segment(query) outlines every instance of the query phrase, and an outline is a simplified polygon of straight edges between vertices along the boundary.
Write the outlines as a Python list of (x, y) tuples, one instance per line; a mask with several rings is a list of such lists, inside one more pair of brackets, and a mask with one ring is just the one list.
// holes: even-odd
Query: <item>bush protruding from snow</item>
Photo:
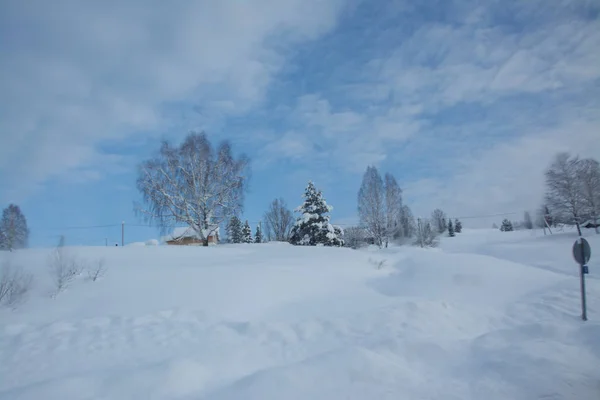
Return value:
[(510, 231), (514, 231), (513, 226), (511, 221), (507, 219), (504, 219), (500, 228), (500, 231), (506, 232)]
[(0, 304), (13, 305), (22, 300), (31, 287), (33, 279), (33, 275), (24, 273), (19, 268), (13, 268), (9, 262), (5, 260), (0, 270)]

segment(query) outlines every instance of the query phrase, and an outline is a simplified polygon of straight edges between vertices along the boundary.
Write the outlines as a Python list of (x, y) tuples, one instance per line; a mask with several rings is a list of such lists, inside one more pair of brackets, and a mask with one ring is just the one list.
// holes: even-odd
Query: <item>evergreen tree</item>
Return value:
[(447, 228), (448, 232), (448, 236), (450, 237), (454, 237), (455, 235), (454, 225), (453, 224), (451, 219), (448, 219), (448, 226)]
[(256, 230), (254, 241), (256, 243), (261, 243), (263, 242), (262, 233), (260, 227), (260, 225), (257, 225)]
[(251, 229), (248, 221), (246, 220), (242, 229), (242, 242), (245, 243), (253, 243), (253, 241)]
[(457, 219), (456, 218), (454, 229), (456, 233), (461, 233), (462, 231), (462, 223)]
[(236, 216), (232, 216), (226, 228), (227, 233), (230, 243), (243, 243), (242, 228), (242, 221)]
[(504, 232), (513, 231), (513, 226), (510, 220), (506, 219), (504, 219), (500, 228), (500, 230)]
[(332, 209), (326, 202), (320, 190), (317, 190), (313, 183), (309, 182), (305, 190), (304, 197), (304, 203), (294, 211), (300, 214), (292, 230), (290, 242), (295, 245), (308, 245), (313, 246), (317, 245), (334, 246), (343, 246), (343, 241), (340, 236), (342, 230), (334, 228), (329, 222), (330, 218), (328, 214)]
[(28, 244), (29, 231), (26, 219), (17, 205), (11, 204), (3, 210), (2, 218), (0, 221), (0, 250), (11, 250), (25, 248)]

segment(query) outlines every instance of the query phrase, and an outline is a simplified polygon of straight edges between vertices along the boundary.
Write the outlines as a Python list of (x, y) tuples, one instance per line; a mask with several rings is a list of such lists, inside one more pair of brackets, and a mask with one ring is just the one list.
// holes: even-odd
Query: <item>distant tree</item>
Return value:
[(18, 206), (14, 204), (11, 204), (3, 210), (2, 217), (0, 221), (0, 249), (13, 251), (12, 250), (28, 247), (29, 231), (25, 217)]
[(238, 216), (233, 215), (230, 220), (226, 227), (226, 231), (228, 236), (229, 241), (232, 243), (243, 243), (242, 228), (242, 223)]
[(501, 231), (505, 232), (510, 231), (514, 231), (513, 226), (510, 220), (506, 219), (504, 219), (500, 228)]
[(366, 230), (361, 227), (350, 227), (346, 229), (345, 228), (343, 237), (345, 246), (355, 249), (365, 246), (367, 243), (367, 239), (368, 235)]
[(416, 230), (416, 238), (415, 245), (422, 247), (435, 247), (438, 241), (437, 238), (437, 230), (433, 228), (431, 222), (428, 220), (424, 220), (418, 219)]
[(386, 220), (385, 197), (384, 183), (376, 167), (370, 165), (364, 174), (361, 186), (358, 195), (358, 212), (361, 224), (367, 228), (375, 240), (376, 245), (382, 248), (386, 237)]
[(553, 162), (546, 172), (546, 202), (558, 215), (561, 221), (565, 223), (574, 222), (576, 225), (579, 233), (581, 236), (580, 220), (585, 212), (585, 201), (581, 191), (581, 187), (579, 179), (580, 167), (580, 162), (578, 157), (572, 157), (567, 153), (559, 153), (555, 158)]
[(290, 232), (294, 223), (293, 213), (288, 209), (284, 200), (281, 198), (273, 200), (268, 210), (264, 215), (266, 236), (271, 240), (280, 241), (288, 241), (290, 236)]
[(252, 237), (252, 233), (251, 228), (248, 221), (246, 220), (243, 226), (242, 231), (242, 242), (245, 243), (253, 243), (254, 241)]
[(596, 233), (599, 233), (597, 224), (600, 213), (600, 164), (595, 159), (582, 159), (578, 169), (578, 178), (581, 189), (583, 204), (584, 202), (585, 213), (591, 217), (594, 222)]
[(492, 229), (498, 229), (498, 225), (495, 223), (492, 224)]
[(400, 216), (400, 223), (401, 227), (402, 237), (406, 239), (411, 238), (415, 236), (417, 227), (415, 219), (411, 210), (407, 205), (403, 205), (401, 209)]
[(533, 229), (533, 222), (529, 212), (525, 211), (523, 225), (525, 229)]
[(447, 228), (446, 215), (441, 209), (435, 209), (432, 213), (431, 218), (431, 222), (434, 226), (435, 229), (437, 229), (438, 233), (441, 234), (445, 232)]
[(191, 132), (180, 146), (173, 146), (165, 141), (156, 156), (142, 163), (139, 167), (137, 187), (141, 194), (145, 205), (136, 204), (136, 211), (152, 223), (156, 223), (164, 232), (179, 224), (186, 224), (202, 239), (205, 246), (209, 245), (208, 238), (217, 230), (219, 225), (240, 212), (243, 207), (244, 195), (249, 177), (249, 160), (244, 155), (234, 158), (229, 141), (222, 142), (215, 150), (204, 133)]
[(255, 243), (262, 243), (263, 241), (262, 233), (260, 229), (260, 225), (257, 225), (254, 240)]
[(455, 231), (454, 226), (451, 219), (448, 219), (448, 226), (447, 228), (448, 232), (448, 236), (450, 237), (454, 237), (455, 235)]
[(400, 222), (400, 217), (402, 209), (402, 191), (395, 178), (392, 174), (386, 173), (384, 178), (385, 200), (385, 214), (386, 222), (385, 245), (387, 247), (390, 240), (397, 239), (401, 236), (402, 230)]
[(462, 231), (462, 224), (460, 220), (456, 219), (455, 220), (455, 224), (454, 229), (456, 233), (461, 233)]
[(296, 221), (291, 233), (290, 243), (297, 245), (313, 246), (317, 245), (334, 246), (343, 246), (344, 242), (338, 235), (342, 232), (334, 227), (329, 223), (330, 218), (329, 213), (333, 208), (328, 205), (321, 191), (316, 189), (313, 183), (309, 182), (305, 190), (303, 204), (294, 211), (300, 214)]

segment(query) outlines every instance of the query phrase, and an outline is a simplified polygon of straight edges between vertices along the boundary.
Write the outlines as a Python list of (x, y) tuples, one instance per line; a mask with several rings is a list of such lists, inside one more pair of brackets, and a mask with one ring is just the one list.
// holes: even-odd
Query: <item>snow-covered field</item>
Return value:
[(593, 251), (587, 283), (589, 321), (581, 322), (578, 271), (570, 253), (575, 234), (535, 235), (530, 231), (504, 233), (488, 230), (467, 230), (455, 238), (444, 238), (439, 249), (399, 247), (379, 251), (296, 247), (285, 244), (215, 246), (210, 248), (149, 246), (68, 248), (79, 259), (106, 261), (107, 274), (95, 283), (85, 279), (85, 274), (54, 299), (46, 261), (50, 250), (34, 249), (0, 256), (35, 273), (35, 284), (26, 301), (14, 310), (0, 309), (0, 399), (328, 399), (528, 399), (600, 399), (600, 236), (587, 232)]

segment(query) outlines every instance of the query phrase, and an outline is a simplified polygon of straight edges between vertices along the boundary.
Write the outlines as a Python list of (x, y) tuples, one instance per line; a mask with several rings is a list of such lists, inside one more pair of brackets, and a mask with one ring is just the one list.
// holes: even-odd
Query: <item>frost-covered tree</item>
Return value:
[(238, 217), (234, 215), (230, 219), (226, 227), (226, 230), (228, 238), (231, 243), (243, 243), (242, 230), (242, 222)]
[(375, 240), (375, 244), (382, 248), (386, 235), (386, 220), (385, 197), (384, 183), (376, 167), (370, 165), (364, 174), (361, 186), (358, 195), (358, 212), (360, 219), (360, 223), (367, 228), (370, 234)]
[(2, 217), (0, 221), (0, 249), (9, 250), (20, 249), (28, 246), (29, 232), (26, 219), (19, 206), (11, 204), (3, 210)]
[(293, 214), (288, 208), (286, 203), (282, 198), (273, 200), (268, 210), (264, 215), (265, 225), (265, 232), (268, 239), (278, 241), (288, 241), (290, 236), (290, 232), (294, 222)]
[(243, 226), (242, 231), (242, 242), (245, 243), (253, 243), (252, 233), (251, 228), (248, 221), (246, 220)]
[(417, 227), (415, 219), (411, 210), (407, 205), (403, 205), (401, 209), (400, 216), (400, 223), (402, 231), (402, 237), (406, 239), (414, 237), (416, 232)]
[(255, 234), (254, 241), (256, 243), (263, 243), (263, 238), (262, 233), (260, 227), (260, 225), (257, 225)]
[(566, 223), (576, 223), (579, 234), (581, 235), (581, 231), (580, 227), (581, 219), (585, 213), (585, 202), (579, 179), (580, 161), (578, 157), (572, 157), (567, 153), (559, 153), (555, 158), (553, 162), (546, 172), (546, 202), (558, 216), (561, 222)]
[(495, 223), (492, 224), (492, 229), (498, 229), (498, 225)]
[(507, 219), (504, 219), (500, 228), (500, 230), (504, 232), (513, 231), (513, 225), (511, 221)]
[(445, 232), (447, 228), (446, 215), (441, 209), (435, 209), (432, 213), (431, 218), (431, 222), (433, 225), (436, 230), (437, 228), (438, 233), (441, 234)]
[(455, 219), (455, 224), (454, 229), (456, 233), (461, 233), (462, 231), (462, 224), (460, 220), (459, 219)]
[(345, 246), (355, 249), (357, 249), (366, 245), (368, 236), (367, 232), (364, 228), (360, 227), (350, 227), (345, 229), (343, 234), (344, 242)]
[[(597, 224), (598, 217), (600, 214), (600, 164), (595, 159), (582, 159), (578, 169), (578, 178), (586, 215), (587, 215)], [(600, 233), (597, 225), (595, 228), (596, 233)]]
[(524, 213), (524, 217), (523, 226), (525, 229), (533, 229), (533, 222), (531, 216), (529, 212), (525, 211)]
[(455, 235), (455, 231), (454, 226), (451, 219), (448, 219), (448, 228), (447, 226), (448, 236), (450, 237), (454, 237)]
[(142, 196), (144, 205), (136, 205), (136, 211), (150, 222), (158, 225), (164, 232), (179, 224), (185, 224), (194, 230), (208, 247), (208, 237), (217, 230), (218, 226), (242, 210), (245, 191), (249, 177), (249, 159), (244, 156), (234, 157), (229, 142), (224, 141), (215, 150), (205, 134), (191, 132), (180, 146), (173, 146), (165, 141), (160, 148), (158, 154), (140, 165), (138, 174), (137, 187)]
[(333, 227), (330, 223), (330, 219), (329, 212), (333, 209), (326, 202), (321, 191), (316, 189), (313, 183), (309, 182), (305, 190), (303, 204), (294, 211), (300, 214), (296, 221), (291, 233), (290, 243), (297, 245), (316, 246), (314, 245), (337, 246), (343, 246), (344, 242), (339, 235), (341, 231)]
[(428, 220), (423, 220), (419, 219), (417, 225), (415, 234), (416, 238), (415, 245), (422, 247), (434, 247), (438, 244), (437, 233), (437, 229), (433, 229), (431, 222)]
[(386, 224), (385, 245), (387, 246), (389, 241), (393, 239), (399, 239), (402, 233), (402, 229), (400, 221), (400, 217), (402, 209), (402, 191), (395, 178), (392, 174), (386, 173), (384, 178), (385, 198), (385, 210)]

